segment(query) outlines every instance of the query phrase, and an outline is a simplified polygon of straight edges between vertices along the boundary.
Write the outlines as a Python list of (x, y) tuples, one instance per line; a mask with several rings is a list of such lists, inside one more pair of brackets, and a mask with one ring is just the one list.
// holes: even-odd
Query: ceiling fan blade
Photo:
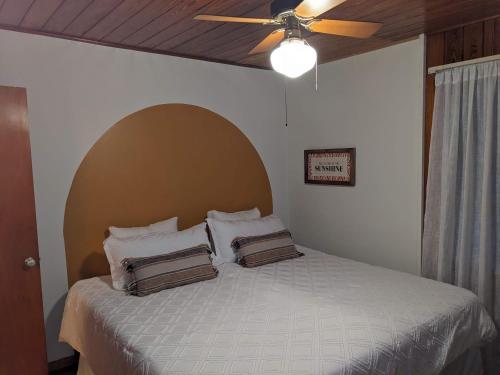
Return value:
[(295, 13), (299, 16), (303, 17), (308, 18), (316, 17), (345, 2), (347, 0), (303, 0), (295, 9)]
[(207, 15), (202, 14), (194, 17), (194, 19), (199, 20), (205, 21), (228, 22), (246, 23), (259, 24), (264, 24), (271, 23), (275, 20), (271, 19), (261, 18), (255, 18), (235, 17), (227, 16)]
[(381, 23), (335, 20), (330, 20), (324, 19), (314, 21), (306, 27), (310, 30), (314, 32), (328, 34), (346, 36), (360, 38), (367, 38), (371, 36), (382, 27)]
[(284, 39), (285, 34), (285, 30), (284, 29), (280, 29), (274, 31), (265, 38), (255, 47), (249, 52), (249, 55), (257, 54), (265, 52), (271, 49)]

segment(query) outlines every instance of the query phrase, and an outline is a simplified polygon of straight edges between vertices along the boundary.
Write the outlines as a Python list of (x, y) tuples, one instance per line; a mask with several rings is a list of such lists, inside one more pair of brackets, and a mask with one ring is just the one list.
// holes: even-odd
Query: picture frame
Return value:
[(334, 185), (355, 186), (356, 154), (356, 148), (337, 148), (335, 149), (313, 149), (304, 151), (304, 182), (307, 184)]

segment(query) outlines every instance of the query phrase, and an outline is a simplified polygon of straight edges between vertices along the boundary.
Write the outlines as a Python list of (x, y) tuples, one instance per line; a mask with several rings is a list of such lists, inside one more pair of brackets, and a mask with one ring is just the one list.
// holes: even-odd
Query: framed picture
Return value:
[(341, 185), (355, 186), (355, 148), (343, 148), (341, 149), (331, 149), (309, 150), (304, 150), (304, 173), (305, 183), (310, 184)]

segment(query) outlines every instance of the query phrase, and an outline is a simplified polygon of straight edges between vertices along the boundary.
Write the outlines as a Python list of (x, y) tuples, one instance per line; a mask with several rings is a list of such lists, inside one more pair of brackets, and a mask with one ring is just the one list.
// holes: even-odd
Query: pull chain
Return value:
[(317, 93), (318, 89), (318, 65), (317, 60), (316, 58), (315, 67), (315, 90)]
[(287, 99), (287, 93), (286, 86), (286, 82), (284, 79), (284, 95), (285, 113), (285, 127), (288, 127), (288, 116)]
[[(315, 90), (317, 93), (318, 89), (318, 64), (317, 59), (316, 57), (315, 66)], [(310, 47), (311, 47), (309, 43), (304, 38), (304, 42)]]

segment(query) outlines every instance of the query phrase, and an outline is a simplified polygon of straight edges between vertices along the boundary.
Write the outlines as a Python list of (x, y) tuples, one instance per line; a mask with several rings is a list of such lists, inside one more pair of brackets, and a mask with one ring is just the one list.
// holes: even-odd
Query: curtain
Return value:
[[(500, 163), (498, 126), (500, 122), (500, 61), (495, 61), (451, 69), (437, 73), (435, 80), (436, 87), (430, 150), (422, 256), (422, 271), (424, 276), (471, 290), (476, 293), (495, 321), (496, 327), (500, 328)], [(500, 374), (500, 343), (498, 339), (485, 350), (485, 374)]]

